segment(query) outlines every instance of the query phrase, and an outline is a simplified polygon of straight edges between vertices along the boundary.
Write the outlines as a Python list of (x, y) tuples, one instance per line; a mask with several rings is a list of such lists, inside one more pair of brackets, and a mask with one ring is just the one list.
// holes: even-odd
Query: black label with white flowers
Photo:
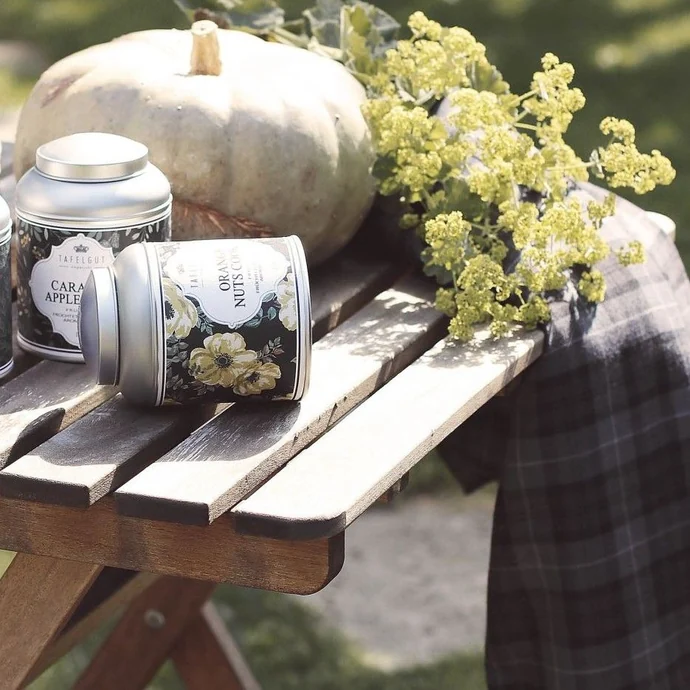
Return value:
[(166, 337), (165, 401), (186, 402), (202, 397), (210, 402), (235, 401), (251, 398), (270, 399), (292, 399), (295, 394), (298, 363), (298, 329), (299, 319), (294, 269), (287, 244), (283, 239), (225, 240), (156, 245), (161, 271)]
[(88, 231), (39, 226), (18, 218), (17, 226), (18, 244), (18, 286), (17, 290), (19, 335), (25, 340), (47, 354), (51, 352), (79, 353), (78, 316), (82, 290), (92, 268), (109, 266), (120, 251), (131, 244), (147, 241), (162, 242), (170, 239), (170, 217), (151, 224), (114, 230)]

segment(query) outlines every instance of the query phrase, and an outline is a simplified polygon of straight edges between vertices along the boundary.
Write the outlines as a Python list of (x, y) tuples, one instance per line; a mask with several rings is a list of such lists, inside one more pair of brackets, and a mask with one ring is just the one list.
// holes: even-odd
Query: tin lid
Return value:
[(92, 132), (84, 132), (63, 137), (47, 143), (39, 147), (36, 152), (36, 169), (48, 177), (69, 181), (110, 181), (128, 178), (143, 172), (148, 162), (148, 149), (145, 145), (125, 137), (108, 133)]
[(292, 251), (292, 258), (297, 279), (295, 283), (299, 323), (298, 349), (299, 357), (298, 375), (293, 400), (300, 400), (305, 396), (309, 388), (310, 380), (312, 348), (312, 307), (309, 276), (306, 257), (301, 239), (297, 236), (290, 236), (286, 239)]
[(92, 270), (82, 293), (79, 316), (79, 344), (90, 376), (100, 385), (116, 385), (119, 379), (119, 330), (117, 298), (113, 271), (109, 268), (97, 268)]
[(16, 215), (29, 223), (54, 227), (90, 230), (125, 228), (156, 222), (170, 214), (172, 199), (170, 185), (164, 174), (149, 162), (141, 174), (120, 180), (92, 181), (57, 180), (43, 174), (34, 167), (27, 171), (16, 185)]

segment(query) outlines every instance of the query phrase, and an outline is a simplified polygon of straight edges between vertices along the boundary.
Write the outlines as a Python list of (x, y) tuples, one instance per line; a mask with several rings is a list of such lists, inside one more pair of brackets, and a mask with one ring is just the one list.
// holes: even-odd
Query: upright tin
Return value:
[(86, 284), (81, 302), (80, 341), (87, 364), (99, 384), (117, 385), (126, 399), (138, 405), (157, 406), (167, 402), (187, 403), (241, 401), (249, 399), (276, 400), (299, 400), (307, 390), (311, 355), (311, 307), (307, 269), (302, 245), (297, 237), (263, 239), (232, 239), (160, 244), (151, 243), (127, 247), (109, 268), (94, 268)]
[(10, 255), (12, 225), (9, 207), (0, 196), (0, 378), (6, 376), (11, 370), (13, 366), (12, 351), (12, 323), (11, 304), (12, 306)]
[(79, 133), (49, 142), (37, 149), (35, 166), (22, 177), (17, 186), (16, 205), (18, 244), (18, 342), (25, 350), (44, 357), (73, 362), (83, 361), (78, 338), (78, 312), (84, 285), (92, 268), (109, 266), (120, 251), (133, 243), (170, 240), (171, 190), (165, 175), (148, 161), (148, 149), (144, 145), (121, 136), (101, 133)]

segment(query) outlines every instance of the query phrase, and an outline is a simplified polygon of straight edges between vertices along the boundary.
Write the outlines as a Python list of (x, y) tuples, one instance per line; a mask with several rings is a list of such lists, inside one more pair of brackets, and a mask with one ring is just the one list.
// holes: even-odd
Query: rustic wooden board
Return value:
[(213, 602), (208, 601), (177, 642), (171, 653), (171, 658), (187, 690), (262, 690), (233, 638), (227, 630), (224, 623)]
[(16, 555), (10, 566), (0, 581), (0, 676), (0, 687), (4, 690), (18, 690), (24, 683), (36, 662), (77, 605), (103, 567), (99, 565), (58, 560), (20, 553)]
[(232, 510), (238, 531), (285, 539), (313, 539), (339, 533), (409, 471), (419, 460), (537, 358), (542, 353), (543, 335), (539, 332), (522, 332), (508, 339), (496, 341), (483, 332), (475, 343), (465, 346), (446, 341), (441, 342), (358, 408), (331, 431), (297, 456), (273, 478)]
[(167, 575), (222, 582), (274, 591), (302, 594), (310, 594), (320, 590), (334, 578), (342, 567), (344, 542), (342, 535), (330, 539), (307, 542), (288, 542), (236, 534), (231, 518), (225, 517), (206, 527), (179, 525), (122, 516), (117, 513), (112, 498), (106, 497), (87, 510), (0, 498), (0, 548), (15, 551)]
[(118, 395), (77, 421), (68, 429), (56, 435), (0, 472), (0, 496), (87, 507), (133, 476), (151, 461), (168, 451), (225, 406), (207, 405), (183, 409), (141, 409), (130, 406)]
[(108, 387), (94, 387), (87, 377), (84, 366), (46, 361), (38, 364), (0, 388), (0, 468), (25, 454), (86, 413), (114, 395), (115, 389)]
[(118, 507), (124, 514), (191, 524), (208, 524), (221, 515), (378, 388), (442, 337), (446, 320), (429, 304), (433, 291), (429, 284), (414, 278), (408, 278), (379, 297), (316, 345), (313, 352), (311, 389), (301, 404), (237, 405), (215, 418), (166, 455), (151, 465), (115, 492)]
[(214, 583), (167, 577), (160, 579), (141, 594), (126, 611), (109, 637), (99, 649), (90, 664), (74, 685), (74, 690), (143, 690), (153, 678), (188, 624), (198, 616), (200, 608), (215, 588)]
[(318, 340), (349, 318), (381, 292), (390, 287), (403, 272), (403, 267), (390, 262), (372, 258), (346, 250), (342, 255), (311, 272), (311, 281), (318, 289), (312, 290), (313, 334), (313, 340)]
[[(50, 438), (0, 473), (0, 494), (9, 497), (75, 506), (87, 507), (131, 478), (145, 466), (166, 452), (226, 406), (208, 406), (197, 408), (170, 407), (157, 410), (144, 410), (131, 407), (118, 395), (109, 400), (62, 433)], [(344, 303), (348, 312), (370, 301), (379, 285), (392, 279), (401, 270), (386, 263), (368, 261), (366, 274), (361, 272), (358, 262), (351, 256), (345, 255), (333, 262), (334, 276), (325, 273), (315, 279), (316, 308), (314, 313), (317, 332), (324, 332), (336, 326)], [(64, 372), (65, 367), (78, 380), (86, 375), (82, 366), (43, 363), (43, 370)], [(51, 436), (51, 427), (44, 424), (34, 431), (33, 440), (24, 446), (27, 451), (36, 446), (37, 433)], [(18, 404), (27, 409), (31, 407), (24, 396), (19, 397)], [(92, 388), (96, 395), (104, 389)], [(14, 428), (22, 429), (20, 419)], [(0, 425), (3, 405), (0, 401)], [(37, 385), (34, 380), (25, 386)], [(114, 389), (107, 389), (110, 396)]]

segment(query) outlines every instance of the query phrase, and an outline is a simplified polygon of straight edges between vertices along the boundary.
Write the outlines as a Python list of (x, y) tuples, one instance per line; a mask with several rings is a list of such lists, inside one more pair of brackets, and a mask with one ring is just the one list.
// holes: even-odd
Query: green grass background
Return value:
[[(377, 3), (402, 21), (418, 8), (443, 23), (465, 26), (487, 45), (489, 54), (516, 90), (525, 89), (542, 53), (550, 51), (575, 64), (578, 84), (588, 97), (588, 106), (573, 124), (571, 142), (585, 156), (598, 142), (598, 123), (606, 114), (629, 118), (637, 125), (641, 149), (661, 148), (672, 159), (678, 171), (677, 183), (642, 200), (645, 207), (671, 215), (678, 223), (678, 245), (687, 263), (690, 259), (690, 204), (686, 201), (690, 180), (690, 133), (688, 128), (690, 105), (690, 5), (686, 0), (381, 0)], [(283, 596), (220, 586), (215, 598), (265, 690), (479, 690), (484, 687), (481, 655), (459, 653), (441, 661), (411, 670), (384, 673), (366, 666), (360, 650), (297, 601)], [(171, 0), (2, 0), (0, 7), (0, 39), (19, 39), (34, 42), (51, 61), (84, 47), (130, 31), (158, 27), (185, 27), (185, 20)], [(104, 635), (103, 631), (52, 669), (33, 686), (41, 690), (68, 688)], [(0, 70), (0, 109), (22, 102), (37, 75), (26, 69), (14, 74)], [(411, 492), (438, 493), (449, 488), (450, 480), (434, 457), (421, 464), (413, 477)], [(172, 669), (166, 666), (151, 688), (167, 690), (181, 687)], [(281, 4), (293, 15), (310, 3), (299, 0), (287, 0)]]
[[(581, 154), (587, 154), (598, 141), (597, 123), (607, 114), (629, 118), (638, 126), (640, 145), (646, 149), (658, 147), (671, 156), (679, 172), (676, 184), (643, 200), (646, 207), (672, 215), (679, 225), (678, 244), (685, 258), (690, 260), (690, 235), (683, 230), (690, 225), (690, 207), (686, 201), (686, 190), (690, 185), (690, 132), (687, 126), (690, 94), (687, 84), (690, 71), (690, 5), (684, 0), (381, 0), (377, 3), (403, 21), (413, 10), (422, 9), (430, 16), (448, 24), (460, 24), (471, 30), (487, 45), (490, 56), (517, 90), (525, 88), (543, 52), (552, 51), (575, 64), (578, 73), (577, 81), (588, 97), (588, 105), (572, 127), (572, 142)], [(51, 61), (81, 48), (133, 30), (156, 27), (185, 26), (185, 19), (171, 0), (2, 0), (0, 7), (0, 38), (34, 40)], [(32, 74), (17, 80), (0, 72), (0, 104), (10, 99), (16, 102), (26, 94)], [(283, 0), (282, 4), (291, 16), (312, 3), (308, 0)]]

